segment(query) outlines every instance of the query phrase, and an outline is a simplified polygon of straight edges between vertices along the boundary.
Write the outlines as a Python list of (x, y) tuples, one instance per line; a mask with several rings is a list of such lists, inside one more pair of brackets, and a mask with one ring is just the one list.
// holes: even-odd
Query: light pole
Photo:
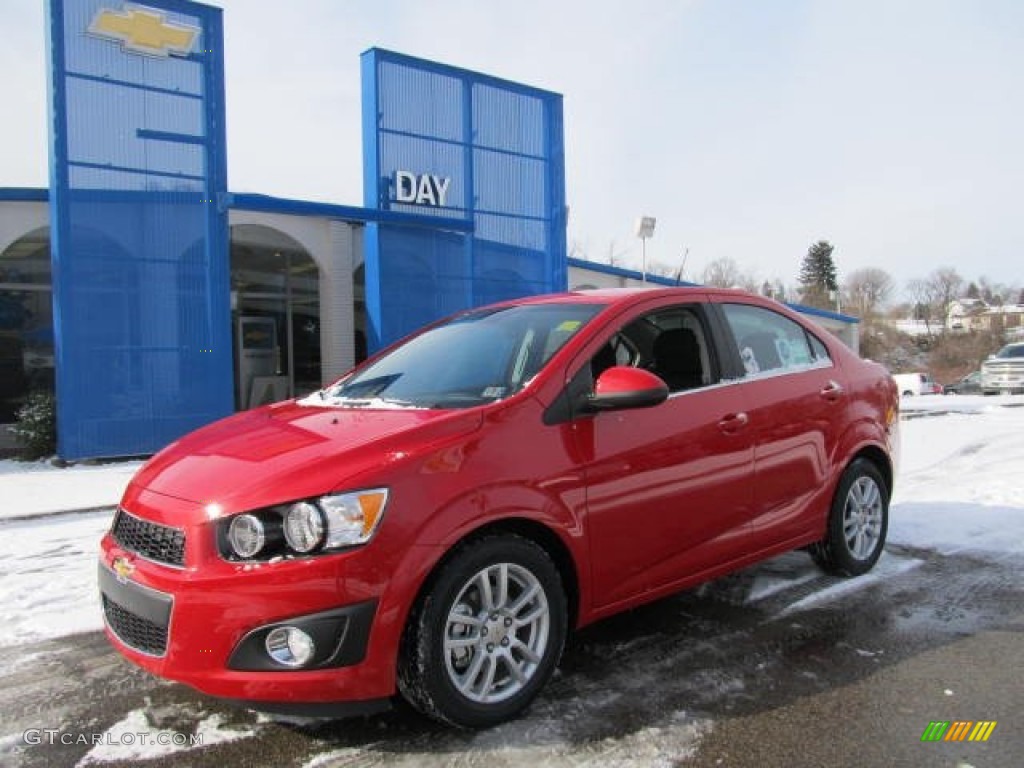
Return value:
[(646, 239), (652, 237), (654, 232), (656, 221), (655, 217), (645, 216), (637, 217), (635, 228), (636, 234), (642, 241), (642, 282), (646, 284), (646, 276), (647, 272), (646, 265)]

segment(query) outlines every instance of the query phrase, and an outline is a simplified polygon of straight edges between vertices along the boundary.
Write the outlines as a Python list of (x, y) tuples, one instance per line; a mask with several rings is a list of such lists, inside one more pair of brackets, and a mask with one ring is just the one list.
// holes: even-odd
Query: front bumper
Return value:
[[(265, 638), (275, 628), (289, 626), (302, 630), (314, 640), (315, 653), (304, 669), (322, 669), (355, 665), (365, 657), (370, 630), (377, 603), (372, 600), (361, 603), (307, 615), (290, 617), (258, 627), (248, 632), (234, 648), (227, 662), (228, 669), (242, 671), (284, 672), (283, 666), (274, 661), (265, 650)], [(160, 658), (165, 656), (174, 602), (173, 596), (159, 592), (123, 578), (101, 563), (97, 572), (106, 628), (121, 645), (146, 656)]]
[[(184, 565), (178, 566), (157, 562), (124, 547), (109, 532), (102, 541), (98, 577), (108, 638), (124, 656), (157, 676), (183, 683), (211, 695), (279, 709), (292, 705), (342, 702), (367, 703), (388, 698), (395, 692), (395, 664), (403, 614), (394, 603), (381, 604), (389, 585), (389, 571), (362, 549), (311, 558), (257, 563), (231, 563), (216, 554), (215, 522), (192, 519), (183, 529), (186, 539)], [(263, 645), (267, 632), (280, 625), (298, 626), (314, 636), (317, 652), (306, 666), (294, 670), (272, 662)], [(132, 514), (168, 526), (174, 518), (173, 506), (187, 503), (164, 497), (159, 515), (133, 507)]]

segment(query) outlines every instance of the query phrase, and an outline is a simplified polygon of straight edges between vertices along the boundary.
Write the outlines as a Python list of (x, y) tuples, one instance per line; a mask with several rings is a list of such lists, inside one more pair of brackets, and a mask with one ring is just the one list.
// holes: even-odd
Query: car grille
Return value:
[(177, 567), (184, 567), (185, 536), (184, 531), (139, 519), (119, 508), (114, 521), (111, 533), (116, 542), (124, 549), (137, 554), (147, 559)]
[(135, 614), (103, 595), (103, 608), (107, 624), (113, 633), (126, 645), (143, 653), (161, 657), (166, 652), (167, 640), (167, 628)]

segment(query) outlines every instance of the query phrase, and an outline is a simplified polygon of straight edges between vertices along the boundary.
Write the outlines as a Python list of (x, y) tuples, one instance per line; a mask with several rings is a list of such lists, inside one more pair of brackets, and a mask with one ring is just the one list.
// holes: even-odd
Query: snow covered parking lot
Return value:
[[(261, 763), (287, 765), (691, 765), (852, 764), (1015, 765), (1024, 748), (1019, 712), (1024, 702), (1019, 675), (1006, 675), (1023, 663), (1021, 591), (1024, 587), (1024, 411), (1024, 397), (929, 397), (904, 399), (902, 462), (892, 509), (887, 552), (873, 573), (848, 582), (824, 576), (799, 552), (591, 627), (573, 638), (554, 682), (523, 719), (479, 734), (447, 731), (402, 710), (375, 718), (323, 724), (286, 724), (213, 702), (180, 686), (161, 683), (128, 666), (105, 646), (95, 588), (96, 543), (110, 519), (110, 511), (37, 516), (64, 508), (96, 508), (112, 504), (135, 467), (120, 465), (59, 470), (0, 461), (0, 495), (6, 503), (0, 528), (0, 616), (0, 763), (30, 765), (179, 764), (228, 766)], [(999, 725), (988, 743), (967, 745), (922, 744), (919, 737), (930, 719), (997, 719)], [(26, 729), (55, 729), (100, 743), (32, 743)], [(854, 762), (840, 759), (845, 742), (858, 750)], [(202, 735), (203, 747), (173, 737)]]

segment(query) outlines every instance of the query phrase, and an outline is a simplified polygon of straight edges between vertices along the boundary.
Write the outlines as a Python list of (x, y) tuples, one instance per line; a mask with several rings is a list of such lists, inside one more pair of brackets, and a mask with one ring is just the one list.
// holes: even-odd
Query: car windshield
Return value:
[(517, 306), (483, 310), (459, 316), (412, 339), (370, 365), (315, 396), (314, 400), (333, 405), (357, 407), (465, 408), (506, 398), (524, 388), (547, 361), (602, 309), (601, 305), (567, 303)]
[(1008, 345), (1001, 349), (996, 355), (997, 358), (1024, 358), (1024, 344), (1017, 344), (1015, 345)]

